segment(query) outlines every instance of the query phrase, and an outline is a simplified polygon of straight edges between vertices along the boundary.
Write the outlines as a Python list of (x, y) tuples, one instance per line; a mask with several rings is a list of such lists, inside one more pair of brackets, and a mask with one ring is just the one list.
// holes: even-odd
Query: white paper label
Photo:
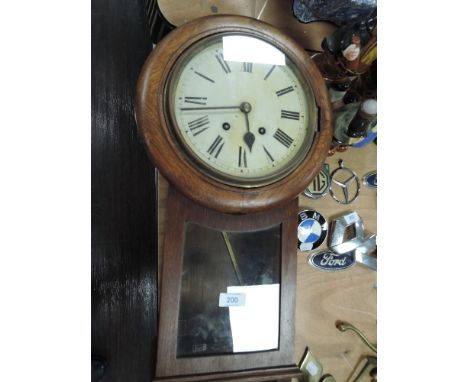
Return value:
[(219, 298), (219, 307), (241, 306), (244, 306), (246, 298), (245, 297), (245, 293), (220, 293)]
[(279, 320), (280, 314), (279, 310), (280, 290), (280, 284), (271, 284), (267, 285), (228, 286), (227, 289), (228, 294), (235, 294), (240, 293), (245, 294), (245, 306), (229, 306), (229, 313), (234, 353), (277, 349), (279, 345)]

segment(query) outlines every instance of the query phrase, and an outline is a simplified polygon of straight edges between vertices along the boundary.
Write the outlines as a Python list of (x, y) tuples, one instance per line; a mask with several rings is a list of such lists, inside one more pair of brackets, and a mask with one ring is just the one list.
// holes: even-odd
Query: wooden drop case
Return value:
[[(169, 189), (165, 227), (171, 227), (164, 237), (156, 373), (156, 381), (201, 381), (222, 380), (253, 381), (289, 379), (300, 374), (292, 359), (294, 351), (294, 311), (295, 307), (297, 232), (297, 199), (273, 210), (246, 215), (231, 215), (215, 211), (196, 204), (178, 193), (173, 187)], [(223, 334), (229, 324), (229, 312), (227, 307), (218, 307), (218, 295), (232, 285), (258, 285), (262, 280), (280, 285), (278, 317), (267, 317), (268, 321), (278, 319), (277, 348), (267, 351), (232, 353), (232, 346), (228, 341), (223, 347)], [(221, 325), (220, 336), (209, 332), (215, 325)], [(230, 245), (223, 240), (222, 232), (228, 232)], [(234, 254), (234, 260), (229, 256), (229, 245)], [(183, 346), (184, 340), (190, 346)]]
[[(332, 137), (331, 108), (326, 87), (321, 75), (307, 54), (291, 39), (270, 25), (249, 18), (237, 16), (211, 16), (195, 20), (178, 28), (163, 39), (149, 57), (141, 72), (136, 95), (136, 116), (139, 132), (153, 163), (169, 182), (169, 192), (166, 207), (165, 234), (161, 256), (162, 260), (156, 366), (156, 381), (268, 381), (287, 380), (302, 375), (293, 360), (294, 348), (294, 321), (296, 278), (298, 196), (314, 178), (325, 160)], [(248, 34), (271, 43), (287, 54), (304, 76), (313, 93), (318, 111), (318, 130), (312, 146), (303, 161), (286, 176), (262, 187), (244, 188), (221, 183), (207, 176), (184, 153), (171, 132), (164, 103), (166, 82), (177, 59), (187, 48), (202, 38), (223, 32)], [(232, 290), (247, 291), (245, 306), (258, 297), (258, 303), (250, 306), (255, 314), (250, 317), (234, 307), (220, 306), (219, 296)], [(268, 332), (264, 343), (256, 344), (262, 331)], [(266, 302), (265, 309), (257, 309)]]

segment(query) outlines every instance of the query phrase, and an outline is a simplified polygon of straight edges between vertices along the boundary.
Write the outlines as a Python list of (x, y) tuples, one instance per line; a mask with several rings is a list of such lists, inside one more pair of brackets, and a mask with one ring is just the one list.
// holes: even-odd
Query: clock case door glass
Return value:
[(281, 234), (281, 225), (262, 230), (247, 232), (229, 232), (212, 229), (190, 222), (186, 224), (180, 304), (178, 322), (177, 357), (198, 356), (269, 350), (278, 349), (279, 321)]

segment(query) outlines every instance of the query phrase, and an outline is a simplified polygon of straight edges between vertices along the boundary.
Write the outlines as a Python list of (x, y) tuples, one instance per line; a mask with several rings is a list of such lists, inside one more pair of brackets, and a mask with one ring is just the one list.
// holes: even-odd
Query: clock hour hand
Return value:
[(247, 102), (242, 102), (240, 106), (240, 110), (244, 113), (246, 122), (247, 132), (244, 134), (243, 139), (245, 143), (246, 143), (248, 147), (250, 152), (252, 152), (252, 147), (255, 140), (255, 135), (251, 132), (250, 131), (250, 127), (249, 123), (248, 114), (251, 110), (251, 104)]
[(181, 111), (200, 110), (221, 110), (226, 109), (224, 110), (235, 109), (239, 109), (242, 107), (238, 106), (208, 106), (204, 107), (194, 107), (180, 108)]
[(255, 140), (255, 135), (249, 131), (245, 133), (243, 137), (244, 142), (246, 143), (248, 147), (250, 152), (252, 152), (252, 147)]

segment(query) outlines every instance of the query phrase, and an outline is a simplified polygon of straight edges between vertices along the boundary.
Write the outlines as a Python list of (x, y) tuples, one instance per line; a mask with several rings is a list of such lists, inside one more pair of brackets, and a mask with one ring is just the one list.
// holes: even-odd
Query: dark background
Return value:
[(103, 382), (117, 381), (148, 382), (154, 377), (155, 357), (157, 290), (157, 245), (155, 172), (139, 140), (133, 115), (135, 86), (139, 72), (152, 47), (145, 14), (145, 2), (141, 0), (92, 0), (92, 166), (91, 170), (92, 194), (92, 355), (105, 358), (106, 368)]

